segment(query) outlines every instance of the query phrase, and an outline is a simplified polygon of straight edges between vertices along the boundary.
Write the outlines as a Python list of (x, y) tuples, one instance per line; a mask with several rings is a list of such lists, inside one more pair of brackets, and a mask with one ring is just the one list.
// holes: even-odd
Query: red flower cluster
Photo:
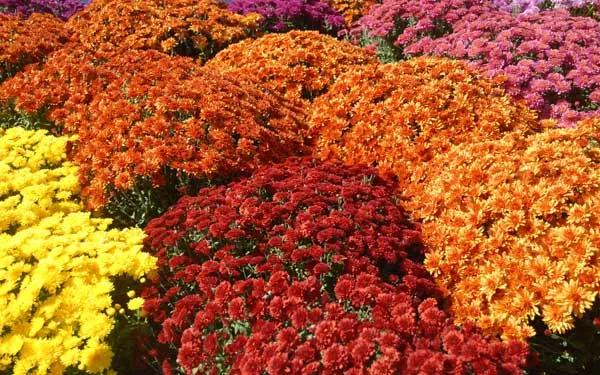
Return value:
[(163, 360), (166, 373), (179, 365), (188, 373), (283, 374), (387, 373), (416, 369), (433, 373), (458, 373), (469, 366), (479, 373), (514, 373), (526, 363), (527, 345), (492, 343), (472, 331), (459, 332), (437, 307), (438, 290), (418, 262), (422, 256), (419, 225), (410, 222), (405, 211), (395, 203), (390, 182), (377, 176), (375, 169), (362, 166), (345, 167), (303, 159), (292, 158), (281, 164), (261, 168), (250, 178), (221, 187), (203, 189), (196, 197), (184, 197), (162, 216), (151, 221), (147, 227), (146, 247), (158, 257), (159, 274), (143, 292), (146, 315), (160, 326), (159, 343), (176, 350), (153, 351), (152, 355)]
[(258, 164), (269, 161), (281, 161), (291, 154), (303, 153), (304, 149), (304, 113), (278, 96), (266, 90), (260, 90), (235, 77), (219, 74), (209, 69), (197, 67), (190, 58), (168, 56), (155, 51), (130, 51), (128, 56), (114, 60), (128, 63), (115, 71), (111, 81), (91, 102), (84, 113), (76, 113), (82, 121), (72, 121), (72, 125), (79, 123), (79, 144), (72, 156), (79, 163), (83, 195), (87, 200), (88, 207), (95, 208), (105, 203), (107, 185), (121, 191), (132, 188), (138, 176), (153, 179), (154, 186), (161, 186), (166, 167), (197, 177), (213, 177), (253, 171)]
[(68, 35), (64, 27), (64, 22), (53, 16), (48, 14), (34, 14), (26, 20), (22, 18), (14, 15), (0, 14), (0, 82), (13, 75), (26, 65), (32, 63), (39, 61), (45, 56), (58, 48), (68, 41)]
[(458, 330), (446, 314), (439, 309), (437, 301), (432, 298), (422, 301), (411, 296), (414, 291), (404, 285), (398, 287), (384, 282), (376, 276), (365, 274), (340, 276), (333, 293), (320, 291), (321, 286), (316, 278), (310, 277), (303, 281), (289, 280), (285, 271), (271, 275), (270, 280), (256, 279), (240, 281), (231, 286), (224, 281), (216, 290), (220, 293), (195, 317), (194, 324), (183, 333), (178, 361), (189, 374), (195, 367), (204, 373), (216, 373), (213, 358), (219, 358), (216, 348), (212, 343), (227, 338), (219, 336), (226, 330), (209, 334), (211, 325), (218, 324), (230, 329), (240, 322), (252, 322), (248, 336), (241, 334), (235, 336), (222, 350), (232, 358), (230, 373), (243, 375), (280, 374), (382, 374), (466, 374), (470, 368), (477, 374), (520, 374), (527, 361), (528, 351), (526, 344), (514, 341), (507, 344), (492, 341), (482, 336), (471, 326)]

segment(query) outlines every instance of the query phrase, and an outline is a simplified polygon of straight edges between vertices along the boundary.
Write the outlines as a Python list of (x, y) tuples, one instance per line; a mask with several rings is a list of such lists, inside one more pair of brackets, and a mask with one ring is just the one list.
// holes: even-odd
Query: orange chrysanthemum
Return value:
[(376, 59), (365, 50), (315, 31), (292, 31), (284, 34), (270, 34), (256, 40), (246, 40), (230, 46), (219, 53), (212, 59), (207, 62), (207, 66), (220, 71), (246, 75), (253, 78), (260, 83), (281, 93), (289, 99), (296, 99), (312, 100), (318, 96), (323, 94), (340, 74), (356, 68), (360, 65), (370, 65), (375, 63)]
[(152, 49), (171, 54), (190, 56), (207, 59), (226, 46), (252, 35), (258, 28), (259, 14), (251, 14), (243, 16), (229, 11), (225, 2), (214, 0), (173, 0), (169, 1), (157, 0), (95, 0), (92, 4), (69, 20), (67, 26), (84, 46), (93, 51), (122, 52), (132, 49)]
[(159, 52), (134, 50), (120, 54), (110, 54), (88, 51), (75, 41), (48, 56), (44, 64), (32, 64), (22, 72), (0, 84), (0, 110), (3, 106), (7, 109), (12, 105), (17, 112), (31, 116), (43, 116), (45, 120), (56, 125), (55, 129), (64, 128), (65, 133), (76, 133), (80, 125), (87, 122), (87, 108), (95, 96), (101, 93), (112, 81), (134, 73), (133, 69), (143, 65), (165, 62), (165, 70), (174, 67), (191, 72), (200, 67), (190, 58), (171, 59)]
[(260, 90), (233, 76), (223, 75), (204, 67), (194, 66), (190, 58), (168, 56), (155, 51), (138, 51), (139, 57), (127, 64), (127, 72), (115, 78), (89, 104), (86, 117), (78, 129), (79, 143), (73, 154), (74, 160), (80, 164), (82, 192), (89, 208), (95, 208), (107, 202), (107, 187), (123, 190), (131, 189), (137, 177), (149, 177), (157, 187), (162, 185), (166, 167), (194, 177), (223, 177), (253, 171), (260, 163), (280, 161), (291, 155), (301, 154), (305, 151), (304, 140), (306, 130), (304, 124), (305, 113), (299, 108), (293, 106), (279, 96), (264, 89)]
[(452, 145), (476, 139), (498, 139), (505, 131), (518, 130), (525, 133), (539, 126), (534, 113), (522, 104), (514, 102), (494, 81), (478, 78), (476, 74), (459, 62), (441, 58), (416, 58), (400, 63), (357, 68), (340, 76), (327, 93), (315, 100), (311, 108), (309, 123), (316, 145), (315, 154), (322, 159), (340, 160), (348, 164), (366, 163), (378, 165), (383, 172), (392, 172), (402, 181), (412, 178), (418, 179), (413, 167), (428, 160)]
[(378, 2), (377, 0), (331, 0), (331, 4), (333, 8), (337, 9), (343, 15), (345, 20), (348, 25), (350, 25), (359, 18), (368, 12), (372, 6)]
[(423, 220), (423, 239), (431, 250), (425, 261), (426, 266), (450, 297), (453, 311), (458, 321), (475, 321), (491, 333), (500, 333), (506, 338), (524, 339), (534, 334), (531, 319), (540, 314), (551, 331), (561, 334), (573, 327), (574, 319), (590, 309), (600, 290), (598, 275), (600, 263), (600, 193), (597, 143), (600, 138), (600, 119), (582, 121), (576, 129), (551, 129), (525, 137), (516, 132), (508, 134), (499, 140), (481, 140), (454, 146), (445, 152), (436, 154), (430, 161), (415, 169), (415, 173), (427, 177), (406, 187), (406, 205), (417, 219)]
[(34, 63), (43, 59), (46, 55), (60, 47), (68, 41), (68, 34), (64, 26), (64, 22), (52, 15), (35, 13), (27, 19), (23, 19), (19, 16), (0, 14), (0, 82), (13, 75), (28, 64)]

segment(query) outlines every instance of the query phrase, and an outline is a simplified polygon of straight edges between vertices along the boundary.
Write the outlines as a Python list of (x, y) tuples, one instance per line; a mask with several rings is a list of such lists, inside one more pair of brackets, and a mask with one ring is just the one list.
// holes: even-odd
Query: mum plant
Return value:
[(92, 100), (85, 121), (78, 130), (79, 139), (71, 157), (80, 164), (80, 174), (83, 187), (82, 194), (89, 208), (94, 209), (105, 204), (114, 192), (131, 189), (139, 178), (145, 178), (155, 187), (165, 186), (168, 170), (199, 178), (224, 178), (253, 171), (261, 163), (282, 160), (291, 154), (305, 152), (304, 139), (305, 133), (304, 112), (272, 92), (256, 88), (239, 77), (220, 74), (207, 68), (190, 69), (191, 59), (167, 56), (153, 51), (147, 51), (148, 60), (135, 61), (129, 65), (127, 73), (108, 84), (105, 89)]
[[(114, 354), (108, 340), (115, 324), (113, 298), (128, 299), (124, 292), (121, 296), (113, 283), (113, 277), (120, 276), (129, 280), (125, 287), (155, 268), (155, 258), (141, 251), (144, 234), (140, 229), (108, 230), (111, 220), (91, 218), (89, 213), (83, 211), (78, 199), (77, 168), (66, 160), (66, 148), (70, 138), (49, 136), (43, 131), (29, 131), (18, 127), (0, 131), (0, 205), (4, 210), (0, 230), (0, 307), (3, 313), (0, 323), (0, 371), (17, 375), (32, 373), (60, 373), (79, 370), (91, 373), (108, 373)], [(132, 308), (139, 307), (140, 300), (130, 301)]]
[(346, 22), (348, 26), (352, 24), (363, 15), (367, 13), (372, 6), (378, 2), (377, 0), (331, 0), (331, 4), (333, 8), (338, 10), (343, 15)]
[[(413, 296), (410, 287), (389, 285), (371, 274), (344, 275), (339, 278), (333, 291), (323, 290), (323, 286), (314, 276), (301, 281), (295, 280), (284, 271), (278, 271), (267, 280), (260, 278), (220, 283), (215, 290), (215, 294), (197, 314), (193, 325), (183, 332), (178, 360), (188, 374), (201, 371), (214, 374), (237, 373), (247, 375), (274, 374), (337, 374), (341, 372), (351, 374), (375, 373), (380, 374), (452, 374), (461, 373), (486, 374), (491, 373), (520, 374), (527, 365), (528, 349), (526, 344), (515, 341), (505, 344), (481, 335), (479, 331), (470, 325), (460, 328), (453, 325), (451, 319), (440, 309), (436, 300), (432, 298), (421, 301)], [(233, 357), (230, 373), (218, 362), (224, 357)], [(222, 337), (232, 337), (234, 342), (223, 350), (218, 343)]]
[[(469, 14), (454, 24), (452, 33), (436, 39), (427, 37), (404, 47), (404, 51), (413, 55), (438, 55), (467, 60), (471, 67), (481, 70), (487, 77), (506, 76), (505, 88), (513, 97), (525, 99), (529, 106), (537, 110), (542, 118), (558, 118), (565, 125), (572, 125), (579, 119), (597, 114), (600, 101), (600, 90), (597, 85), (600, 56), (596, 41), (600, 35), (600, 22), (588, 17), (573, 17), (564, 8), (539, 13), (515, 15), (497, 10), (491, 10), (478, 14)], [(404, 40), (396, 40), (397, 45), (403, 45)]]
[(415, 166), (428, 161), (437, 154), (442, 153), (452, 145), (479, 139), (499, 139), (504, 132), (515, 131), (525, 134), (536, 131), (539, 127), (535, 114), (522, 103), (513, 101), (498, 85), (498, 81), (479, 78), (477, 74), (460, 62), (441, 58), (416, 58), (400, 63), (358, 68), (341, 75), (328, 91), (314, 102), (309, 118), (311, 133), (315, 140), (314, 154), (325, 160), (338, 160), (348, 164), (365, 163), (378, 166), (382, 172), (393, 172), (402, 183), (419, 177), (415, 172)]
[(320, 0), (234, 0), (227, 3), (228, 7), (231, 11), (242, 14), (257, 13), (262, 16), (261, 23), (261, 28), (266, 31), (283, 32), (294, 29), (307, 30), (317, 30), (321, 32), (335, 35), (344, 25), (344, 17), (326, 1)]
[[(151, 221), (147, 227), (146, 249), (158, 257), (159, 273), (143, 292), (147, 317), (159, 325), (158, 346), (150, 351), (161, 362), (165, 373), (255, 374), (268, 373), (363, 373), (368, 369), (385, 374), (403, 369), (448, 371), (472, 364), (477, 371), (500, 369), (513, 374), (527, 362), (527, 346), (519, 342), (504, 346), (483, 337), (467, 328), (464, 333), (454, 327), (437, 305), (438, 291), (418, 262), (422, 254), (419, 227), (393, 199), (391, 181), (377, 177), (375, 169), (362, 166), (345, 167), (303, 159), (292, 158), (281, 164), (262, 167), (249, 178), (223, 186), (204, 189), (196, 196), (183, 198), (162, 216)], [(478, 343), (481, 356), (474, 359), (475, 352), (466, 353), (468, 346)]]
[(32, 13), (46, 13), (51, 14), (63, 20), (66, 20), (76, 13), (82, 10), (86, 6), (79, 0), (0, 0), (0, 12), (5, 13), (20, 15), (25, 18), (29, 17)]
[[(256, 89), (252, 84), (243, 82), (243, 77), (223, 76), (201, 67), (189, 58), (169, 56), (155, 51), (133, 51), (120, 55), (97, 53), (77, 49), (77, 44), (71, 44), (68, 48), (57, 52), (44, 65), (34, 66), (3, 84), (0, 99), (0, 116), (6, 120), (15, 118), (33, 127), (44, 127), (68, 134), (77, 133), (81, 135), (79, 146), (73, 155), (82, 165), (82, 181), (86, 188), (83, 192), (91, 208), (97, 208), (111, 201), (110, 211), (119, 225), (141, 225), (173, 203), (185, 192), (192, 194), (205, 178), (223, 178), (252, 170), (255, 161), (277, 160), (295, 152), (303, 152), (304, 111), (269, 91)], [(139, 181), (134, 195), (120, 194), (132, 189)], [(35, 86), (35, 94), (21, 89), (26, 87)], [(122, 142), (132, 143), (126, 151)]]
[(582, 317), (592, 306), (598, 295), (597, 275), (598, 263), (598, 183), (598, 120), (586, 120), (573, 129), (551, 129), (525, 138), (512, 132), (499, 140), (482, 140), (454, 146), (443, 153), (439, 153), (417, 173), (424, 177), (405, 190), (407, 203), (416, 217), (423, 220), (423, 236), (428, 248), (425, 265), (442, 288), (450, 295), (452, 312), (459, 322), (472, 321), (487, 331), (504, 337), (525, 339), (534, 335), (533, 319), (540, 316), (550, 333), (562, 334), (573, 328), (576, 317)]
[(34, 63), (43, 60), (46, 55), (59, 48), (68, 41), (68, 34), (62, 21), (48, 14), (35, 14), (27, 19), (14, 15), (0, 14), (0, 82), (12, 76), (28, 64)]
[(176, 0), (172, 1), (152, 0), (145, 1), (129, 0), (96, 0), (83, 11), (70, 18), (67, 24), (69, 30), (82, 46), (92, 51), (119, 53), (132, 49), (151, 49), (170, 54), (197, 57), (203, 60), (208, 59), (225, 46), (253, 35), (258, 28), (259, 14), (251, 14), (244, 16), (231, 12), (227, 8), (227, 4), (219, 0)]
[(2, 141), (0, 151), (1, 162), (0, 167), (0, 195), (3, 199), (0, 203), (0, 209), (4, 213), (0, 219), (0, 231), (13, 233), (21, 229), (31, 227), (43, 219), (58, 213), (68, 214), (81, 210), (81, 205), (78, 200), (79, 190), (76, 166), (65, 160), (65, 150), (68, 143), (75, 139), (64, 137), (59, 138), (48, 136), (42, 131), (35, 132), (27, 131), (21, 128), (14, 128), (7, 131), (1, 131)]
[(452, 25), (467, 14), (478, 14), (487, 9), (496, 9), (488, 0), (427, 0), (423, 1), (405, 0), (384, 0), (381, 2), (373, 5), (370, 10), (354, 23), (349, 31), (350, 40), (377, 50), (379, 57), (387, 62), (402, 60), (408, 57), (403, 48), (426, 36), (437, 38), (452, 32)]
[(5, 81), (0, 87), (0, 113), (1, 125), (6, 127), (18, 125), (33, 128), (47, 128), (56, 133), (75, 134), (87, 121), (90, 104), (96, 95), (104, 91), (109, 84), (117, 79), (130, 79), (140, 67), (149, 64), (161, 64), (167, 69), (173, 69), (179, 72), (186, 71), (192, 75), (199, 66), (190, 58), (175, 58), (153, 51), (142, 51), (134, 50), (127, 53), (117, 55), (84, 50), (79, 43), (71, 42), (47, 57), (44, 63), (32, 64), (15, 76)]
[(370, 65), (376, 62), (375, 58), (368, 52), (346, 42), (339, 41), (332, 37), (313, 31), (299, 31), (295, 30), (284, 34), (270, 34), (254, 40), (249, 39), (235, 44), (220, 52), (212, 59), (207, 62), (206, 66), (224, 72), (235, 74), (241, 74), (252, 78), (261, 85), (277, 91), (290, 100), (302, 100), (306, 104), (326, 92), (338, 76), (361, 65)]

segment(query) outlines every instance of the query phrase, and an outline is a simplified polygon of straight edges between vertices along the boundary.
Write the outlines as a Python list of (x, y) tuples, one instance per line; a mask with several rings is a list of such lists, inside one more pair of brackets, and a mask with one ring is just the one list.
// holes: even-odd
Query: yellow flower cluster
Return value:
[(59, 138), (46, 135), (45, 131), (32, 132), (21, 128), (11, 128), (5, 131), (0, 129), (0, 213), (0, 232), (31, 226), (40, 220), (56, 212), (70, 213), (80, 210), (81, 206), (75, 198), (79, 192), (77, 167), (66, 161), (66, 143), (74, 139), (63, 137)]
[(575, 320), (591, 307), (600, 288), (600, 155), (597, 142), (600, 138), (600, 120), (585, 120), (575, 129), (551, 129), (526, 137), (513, 132), (499, 140), (484, 140), (453, 146), (446, 152), (438, 154), (414, 173), (425, 177), (407, 188), (407, 205), (416, 217), (423, 220), (423, 239), (430, 249), (424, 264), (450, 296), (453, 311), (458, 321), (472, 320), (491, 333), (499, 333), (505, 338), (523, 339), (536, 334), (530, 324), (532, 318), (539, 314), (552, 332), (563, 333), (572, 328)]
[(113, 352), (106, 341), (115, 321), (107, 312), (113, 304), (111, 293), (114, 288), (111, 278), (120, 274), (139, 279), (155, 267), (155, 258), (141, 251), (144, 234), (140, 229), (107, 230), (110, 220), (91, 218), (89, 213), (75, 211), (79, 203), (68, 199), (79, 190), (72, 180), (78, 170), (64, 161), (66, 138), (55, 138), (40, 132), (11, 129), (0, 134), (3, 196), (19, 187), (26, 191), (25, 180), (33, 181), (36, 190), (21, 195), (22, 203), (13, 209), (28, 219), (18, 220), (19, 228), (3, 226), (0, 232), (0, 330), (0, 372), (11, 367), (14, 375), (35, 374), (60, 374), (72, 366), (91, 373), (109, 373)]

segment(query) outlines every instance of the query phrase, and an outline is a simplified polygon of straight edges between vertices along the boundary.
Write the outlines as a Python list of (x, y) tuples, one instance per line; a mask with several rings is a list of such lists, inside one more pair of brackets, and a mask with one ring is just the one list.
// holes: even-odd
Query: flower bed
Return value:
[(600, 373), (599, 182), (598, 58), (600, 19), (595, 1), (405, 0), (210, 0), (140, 1), (0, 0), (0, 312), (0, 375), (109, 375), (124, 374), (211, 375), (526, 374), (567, 375)]

